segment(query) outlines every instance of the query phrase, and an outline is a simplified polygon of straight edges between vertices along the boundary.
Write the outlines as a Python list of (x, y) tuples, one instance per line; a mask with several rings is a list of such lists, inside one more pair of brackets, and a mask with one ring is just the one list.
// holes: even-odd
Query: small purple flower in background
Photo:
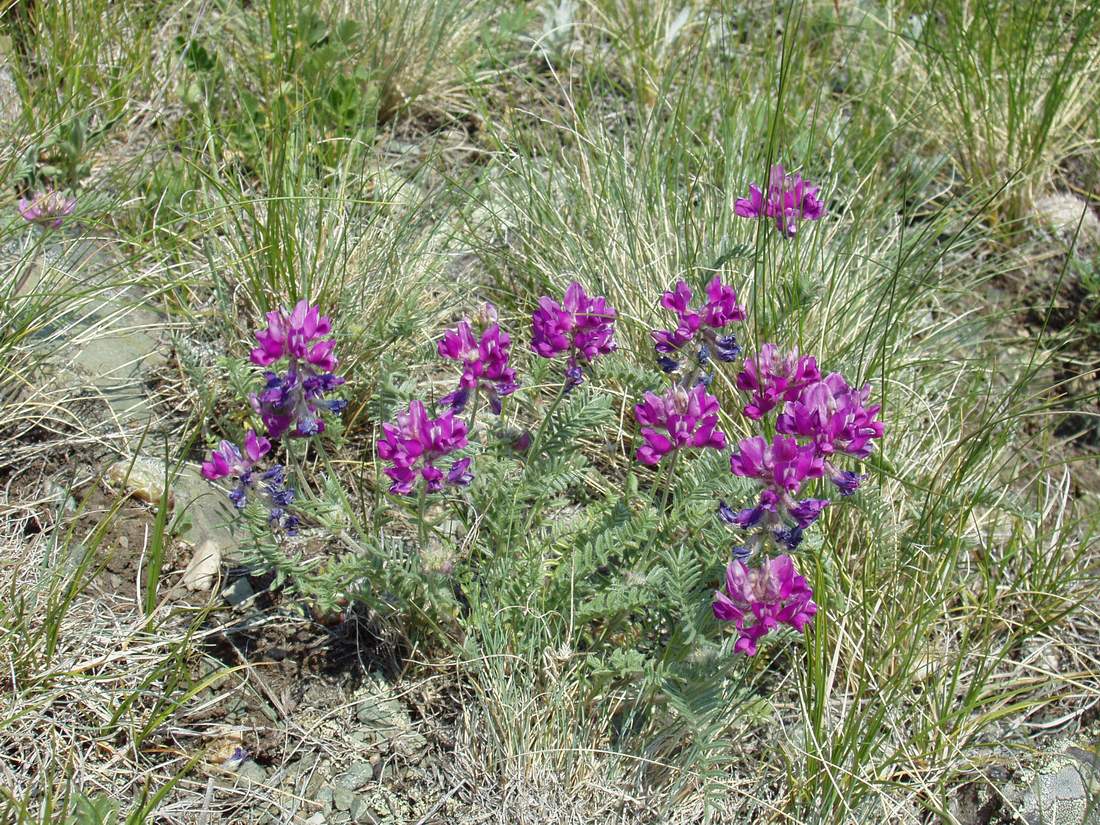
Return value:
[(801, 633), (819, 609), (812, 599), (814, 594), (803, 576), (797, 574), (792, 560), (788, 554), (765, 560), (757, 569), (749, 568), (742, 560), (733, 559), (726, 568), (726, 593), (716, 591), (713, 606), (714, 615), (718, 620), (734, 622), (739, 634), (734, 650), (749, 656), (756, 655), (758, 639), (784, 623)]
[(775, 220), (777, 227), (787, 237), (796, 235), (799, 220), (819, 220), (825, 213), (824, 205), (818, 196), (819, 188), (802, 179), (799, 174), (786, 174), (782, 164), (776, 164), (771, 169), (766, 196), (756, 184), (750, 184), (750, 197), (736, 199), (735, 212), (739, 217), (752, 218), (766, 217)]
[(250, 493), (259, 493), (268, 506), (270, 523), (281, 526), (288, 532), (292, 532), (299, 522), (295, 516), (287, 514), (286, 509), (295, 497), (294, 491), (286, 486), (285, 471), (281, 465), (276, 465), (261, 473), (254, 466), (272, 449), (269, 440), (258, 435), (250, 429), (245, 438), (244, 451), (224, 439), (217, 449), (212, 452), (208, 461), (203, 462), (201, 470), (203, 477), (211, 481), (231, 476), (237, 480), (237, 486), (227, 494), (237, 509), (244, 509)]
[(560, 304), (548, 296), (540, 296), (538, 309), (532, 314), (532, 350), (542, 358), (552, 358), (563, 353), (569, 353), (566, 375), (567, 388), (571, 388), (583, 382), (582, 365), (589, 363), (599, 356), (608, 354), (616, 350), (613, 338), (616, 311), (608, 305), (604, 297), (589, 297), (579, 282), (573, 282), (567, 289)]
[(786, 355), (780, 353), (776, 345), (768, 343), (763, 345), (755, 357), (746, 358), (742, 370), (736, 378), (737, 389), (751, 393), (751, 400), (744, 408), (745, 416), (758, 421), (781, 402), (795, 400), (806, 385), (821, 380), (814, 356), (799, 356), (797, 349)]
[(706, 387), (700, 383), (689, 389), (678, 386), (670, 387), (662, 396), (650, 392), (634, 409), (634, 416), (642, 426), (641, 437), (647, 441), (638, 448), (637, 459), (643, 464), (655, 465), (668, 454), (683, 447), (726, 449), (726, 437), (724, 431), (718, 429), (718, 399), (706, 392)]
[(797, 502), (793, 497), (807, 480), (821, 477), (825, 473), (823, 460), (809, 445), (799, 445), (795, 439), (775, 435), (770, 445), (762, 435), (743, 439), (730, 459), (731, 471), (734, 475), (758, 480), (763, 486), (756, 507), (739, 511), (730, 522), (747, 529), (756, 525), (767, 517), (765, 526), (773, 527), (781, 525), (785, 514), (801, 530), (807, 528), (830, 502), (823, 499), (805, 499)]
[(706, 363), (712, 349), (719, 360), (732, 361), (739, 356), (741, 349), (733, 335), (720, 336), (718, 332), (730, 324), (744, 320), (746, 316), (745, 308), (738, 304), (735, 290), (715, 276), (706, 287), (707, 302), (699, 308), (691, 307), (693, 293), (685, 281), (678, 281), (674, 290), (663, 293), (661, 306), (675, 313), (677, 318), (677, 328), (670, 330), (656, 330), (651, 332), (658, 354), (658, 362), (667, 373), (677, 368), (678, 364), (671, 354), (678, 352), (688, 344), (701, 332), (703, 347), (700, 351), (700, 363)]
[(392, 494), (409, 495), (420, 477), (426, 482), (428, 492), (437, 492), (446, 484), (465, 486), (473, 479), (469, 469), (471, 459), (465, 458), (454, 462), (446, 474), (435, 465), (436, 460), (467, 446), (467, 428), (465, 422), (455, 417), (450, 411), (437, 418), (430, 418), (422, 401), (411, 401), (407, 412), (398, 414), (395, 422), (382, 424), (384, 436), (377, 442), (377, 450), (380, 457), (394, 465), (383, 470), (393, 481), (389, 489)]
[(20, 198), (18, 204), (18, 210), (20, 214), (27, 222), (54, 229), (58, 229), (62, 226), (64, 218), (72, 214), (75, 209), (76, 197), (67, 197), (61, 192), (54, 190), (48, 189), (42, 192), (32, 194), (30, 198)]
[(331, 330), (331, 320), (303, 298), (291, 312), (275, 311), (267, 313), (268, 328), (255, 333), (259, 347), (252, 349), (251, 361), (258, 366), (268, 366), (284, 358), (289, 359), (285, 375), (270, 371), (264, 373), (265, 386), (263, 390), (250, 396), (251, 405), (263, 421), (271, 438), (279, 438), (289, 430), (293, 436), (308, 437), (323, 432), (325, 425), (320, 412), (324, 410), (339, 414), (346, 406), (346, 401), (339, 399), (324, 399), (326, 395), (344, 383), (344, 378), (333, 374), (338, 362), (334, 354), (335, 340), (325, 337)]
[(472, 391), (484, 391), (494, 414), (500, 415), (502, 411), (501, 398), (514, 392), (517, 388), (514, 369), (509, 366), (510, 337), (500, 329), (495, 308), (491, 303), (486, 303), (483, 316), (487, 325), (480, 336), (475, 336), (474, 330), (469, 321), (464, 318), (455, 329), (448, 330), (438, 344), (438, 352), (442, 357), (462, 362), (463, 370), (458, 390), (442, 398), (440, 402), (459, 412), (463, 410)]
[(717, 429), (719, 405), (717, 399), (709, 395), (704, 385), (698, 384), (689, 390), (676, 386), (669, 388), (662, 397), (648, 391), (642, 402), (635, 406), (636, 420), (643, 426), (642, 435), (645, 442), (637, 451), (637, 460), (648, 465), (656, 465), (666, 455), (684, 447), (726, 449), (725, 433)]

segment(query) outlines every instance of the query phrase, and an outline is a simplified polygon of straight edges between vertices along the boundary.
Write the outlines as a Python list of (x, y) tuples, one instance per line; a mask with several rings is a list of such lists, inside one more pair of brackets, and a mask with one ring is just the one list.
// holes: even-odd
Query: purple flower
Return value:
[(250, 471), (255, 463), (270, 451), (271, 445), (268, 439), (258, 436), (252, 429), (246, 434), (244, 455), (235, 444), (226, 440), (222, 440), (217, 450), (212, 451), (209, 460), (202, 463), (201, 473), (207, 480), (214, 480), (229, 476), (239, 477)]
[(552, 358), (563, 353), (569, 353), (567, 381), (574, 386), (583, 380), (582, 363), (589, 363), (598, 356), (608, 354), (616, 350), (613, 339), (616, 311), (608, 305), (604, 297), (589, 297), (579, 282), (573, 282), (567, 289), (560, 305), (548, 296), (539, 297), (538, 307), (532, 316), (532, 350), (542, 358)]
[(289, 431), (293, 437), (308, 437), (323, 432), (325, 426), (321, 412), (340, 413), (346, 406), (346, 402), (338, 399), (325, 399), (326, 395), (344, 383), (344, 378), (333, 374), (338, 362), (334, 354), (335, 340), (325, 337), (331, 330), (331, 320), (303, 298), (291, 312), (275, 311), (267, 313), (268, 328), (255, 333), (259, 346), (251, 351), (251, 362), (260, 366), (268, 366), (284, 358), (289, 359), (285, 375), (270, 370), (264, 373), (264, 390), (250, 395), (250, 404), (265, 423), (269, 437), (278, 438)]
[(676, 386), (670, 387), (662, 397), (648, 391), (642, 402), (635, 406), (635, 418), (643, 426), (642, 433), (645, 442), (637, 451), (637, 460), (648, 465), (656, 465), (666, 455), (683, 447), (724, 449), (726, 445), (725, 433), (717, 429), (719, 405), (717, 399), (710, 395), (701, 383), (689, 390)]
[(831, 373), (823, 380), (804, 386), (795, 400), (788, 400), (782, 414), (778, 417), (776, 427), (778, 432), (811, 439), (814, 447), (820, 455), (829, 456), (837, 452), (861, 459), (869, 458), (873, 449), (872, 439), (881, 438), (884, 432), (883, 424), (875, 418), (881, 405), (864, 406), (870, 394), (870, 384), (858, 390), (851, 388), (839, 373)]
[(825, 507), (829, 506), (831, 502), (827, 499), (820, 499), (808, 498), (797, 502), (794, 506), (787, 509), (788, 514), (793, 518), (799, 529), (806, 529), (816, 520)]
[(50, 189), (37, 193), (33, 193), (30, 198), (20, 198), (18, 202), (18, 210), (20, 214), (27, 222), (54, 229), (60, 228), (63, 223), (63, 219), (73, 213), (76, 203), (76, 197), (67, 197), (61, 192)]
[(468, 470), (470, 462), (468, 458), (455, 461), (447, 474), (434, 465), (437, 460), (467, 445), (467, 425), (450, 411), (437, 418), (430, 418), (422, 401), (411, 401), (407, 412), (398, 414), (396, 422), (382, 424), (384, 435), (376, 444), (379, 456), (394, 465), (383, 470), (393, 481), (389, 489), (392, 494), (410, 495), (419, 477), (423, 479), (429, 492), (438, 492), (445, 483), (459, 485), (469, 484), (473, 476)]
[(763, 485), (756, 506), (735, 513), (727, 507), (728, 513), (721, 513), (727, 522), (745, 529), (755, 526), (763, 520), (768, 525), (779, 525), (785, 521), (803, 529), (811, 525), (830, 502), (825, 499), (812, 499), (795, 500), (794, 496), (805, 481), (820, 477), (825, 474), (824, 460), (816, 454), (811, 446), (798, 444), (795, 439), (775, 435), (770, 445), (762, 435), (743, 439), (729, 461), (733, 475), (756, 479)]
[(713, 611), (717, 620), (734, 622), (739, 634), (734, 650), (749, 656), (755, 655), (759, 639), (783, 623), (801, 632), (819, 609), (812, 599), (812, 591), (805, 579), (796, 573), (792, 559), (787, 554), (765, 560), (757, 569), (749, 568), (744, 561), (734, 558), (726, 568), (726, 593), (716, 590)]
[(496, 324), (496, 309), (491, 303), (486, 303), (483, 317), (492, 321), (478, 337), (467, 319), (462, 320), (455, 329), (447, 331), (438, 344), (438, 352), (442, 357), (462, 362), (463, 370), (458, 390), (440, 400), (458, 412), (465, 408), (470, 392), (476, 389), (484, 391), (494, 413), (498, 415), (502, 412), (501, 397), (511, 394), (518, 386), (515, 380), (515, 371), (509, 365), (510, 337)]
[(237, 480), (237, 486), (227, 494), (237, 509), (246, 507), (249, 494), (259, 491), (269, 510), (269, 522), (273, 525), (280, 525), (291, 534), (299, 522), (295, 516), (287, 514), (286, 509), (295, 498), (294, 490), (287, 487), (284, 467), (278, 465), (258, 474), (254, 466), (272, 449), (268, 439), (258, 436), (250, 429), (246, 435), (243, 454), (237, 446), (228, 441), (223, 440), (207, 461), (202, 463), (202, 475), (209, 481), (231, 476)]
[(715, 276), (706, 287), (707, 302), (699, 308), (692, 307), (693, 294), (689, 286), (682, 280), (677, 283), (674, 290), (663, 293), (661, 300), (662, 307), (676, 313), (677, 323), (676, 329), (651, 331), (651, 335), (664, 369), (677, 363), (663, 354), (676, 353), (692, 341), (700, 332), (703, 339), (703, 359), (709, 357), (709, 350), (713, 349), (719, 359), (725, 361), (735, 360), (741, 352), (733, 335), (718, 336), (717, 332), (732, 323), (744, 320), (746, 316), (745, 308), (738, 304), (735, 290)]
[(851, 471), (843, 470), (839, 470), (830, 463), (826, 462), (825, 467), (827, 476), (832, 483), (837, 487), (841, 495), (845, 497), (853, 495), (860, 486), (866, 476)]
[(821, 380), (815, 358), (811, 356), (799, 356), (797, 349), (786, 355), (780, 354), (776, 344), (763, 344), (756, 357), (746, 358), (741, 372), (737, 375), (736, 382), (738, 389), (751, 393), (750, 401), (744, 408), (745, 415), (754, 420), (758, 420), (783, 401), (795, 400), (806, 385)]
[(730, 458), (731, 471), (734, 475), (758, 479), (765, 487), (779, 495), (796, 493), (805, 480), (820, 477), (824, 474), (823, 462), (811, 447), (798, 444), (794, 438), (785, 438), (776, 434), (770, 445), (763, 436), (750, 437), (742, 440)]
[(824, 205), (818, 196), (819, 188), (802, 179), (799, 174), (786, 174), (782, 164), (772, 166), (769, 179), (767, 195), (755, 184), (750, 184), (750, 194), (748, 198), (738, 198), (735, 203), (735, 212), (739, 217), (752, 218), (766, 217), (774, 220), (781, 233), (789, 237), (796, 234), (799, 220), (819, 220), (825, 213)]
[(331, 331), (331, 320), (326, 316), (320, 316), (319, 308), (312, 306), (307, 300), (301, 299), (289, 314), (284, 310), (278, 310), (267, 313), (268, 329), (255, 332), (256, 338), (260, 346), (251, 351), (251, 361), (258, 366), (267, 366), (284, 357), (294, 360), (304, 360), (326, 372), (334, 371), (337, 363), (333, 353), (335, 343), (332, 339), (320, 340)]

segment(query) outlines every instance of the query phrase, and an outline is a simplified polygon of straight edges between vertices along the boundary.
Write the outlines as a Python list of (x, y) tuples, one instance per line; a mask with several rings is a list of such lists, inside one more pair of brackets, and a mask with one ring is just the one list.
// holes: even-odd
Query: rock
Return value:
[(358, 790), (374, 780), (375, 767), (370, 761), (360, 761), (352, 764), (347, 771), (336, 778), (333, 784), (337, 787), (352, 791)]
[(211, 589), (220, 569), (221, 561), (221, 551), (219, 546), (211, 540), (207, 539), (195, 549), (190, 562), (182, 577), (182, 584), (191, 591), (205, 591)]
[(339, 811), (349, 811), (355, 798), (354, 794), (345, 788), (338, 787), (334, 787), (333, 792), (333, 801), (335, 808)]
[[(1076, 233), (1079, 246), (1100, 244), (1100, 220), (1084, 200), (1075, 195), (1067, 193), (1056, 193), (1039, 199), (1034, 206), (1034, 215), (1037, 221), (1063, 239), (1071, 241)], [(1078, 234), (1078, 223), (1081, 229)]]
[[(132, 460), (123, 459), (111, 464), (106, 471), (106, 481), (114, 488), (155, 506), (159, 506), (164, 494), (166, 477), (165, 463), (149, 458), (140, 456)], [(175, 504), (174, 495), (169, 490), (168, 505), (171, 510)]]
[(315, 798), (317, 802), (321, 804), (324, 812), (327, 813), (332, 812), (334, 799), (334, 792), (332, 788), (324, 785), (317, 793)]
[(324, 813), (320, 812), (316, 812), (305, 821), (304, 825), (326, 825), (326, 819)]
[(371, 822), (376, 821), (370, 815), (370, 806), (368, 800), (362, 796), (356, 796), (350, 808), (351, 819), (356, 822)]
[(267, 770), (262, 766), (251, 760), (246, 760), (237, 770), (238, 775), (252, 782), (261, 784), (265, 782), (267, 778)]
[(254, 596), (254, 592), (247, 578), (242, 577), (235, 580), (227, 587), (223, 589), (221, 594), (227, 603), (235, 607), (239, 606)]
[(1071, 746), (1054, 757), (1037, 772), (1030, 786), (1025, 792), (1019, 806), (1020, 817), (1029, 825), (1047, 825), (1052, 822), (1061, 825), (1100, 825), (1100, 755)]

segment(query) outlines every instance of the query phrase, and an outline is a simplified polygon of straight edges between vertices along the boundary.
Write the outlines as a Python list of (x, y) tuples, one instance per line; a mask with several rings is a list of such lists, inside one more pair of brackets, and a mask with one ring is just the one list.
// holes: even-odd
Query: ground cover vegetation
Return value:
[(1100, 379), (1100, 8), (1091, 3), (631, 0), (489, 3), (478, 0), (15, 0), (0, 8), (0, 558), (0, 809), (10, 822), (626, 822), (927, 823), (1093, 822), (1100, 776)]

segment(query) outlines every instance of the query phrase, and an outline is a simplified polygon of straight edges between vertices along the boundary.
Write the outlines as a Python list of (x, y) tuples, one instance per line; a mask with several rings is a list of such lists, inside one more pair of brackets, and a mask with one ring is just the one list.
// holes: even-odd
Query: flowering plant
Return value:
[(286, 435), (298, 438), (314, 436), (325, 430), (322, 412), (338, 414), (346, 407), (346, 400), (324, 397), (345, 382), (336, 374), (335, 339), (326, 336), (331, 332), (331, 319), (320, 314), (319, 308), (302, 299), (291, 311), (277, 310), (267, 313), (267, 327), (254, 333), (258, 346), (251, 351), (250, 360), (255, 366), (268, 367), (286, 359), (283, 373), (265, 369), (263, 390), (248, 395), (252, 410), (264, 424), (267, 437), (259, 436), (252, 428), (247, 431), (242, 448), (224, 439), (201, 466), (202, 476), (211, 481), (232, 477), (237, 485), (227, 494), (237, 510), (244, 510), (251, 499), (257, 501), (267, 513), (266, 523), (292, 535), (300, 524), (300, 517), (288, 511), (297, 496), (284, 464), (276, 463), (262, 470), (257, 467), (274, 449), (273, 443)]
[(22, 218), (26, 221), (44, 228), (59, 229), (63, 224), (64, 219), (74, 212), (76, 205), (76, 198), (72, 196), (67, 196), (62, 192), (50, 188), (36, 193), (32, 193), (29, 197), (21, 197), (18, 202), (18, 210)]
[(799, 175), (787, 173), (781, 164), (776, 164), (771, 169), (765, 194), (755, 183), (750, 184), (750, 197), (736, 199), (735, 212), (739, 217), (752, 218), (766, 217), (773, 220), (781, 233), (788, 238), (797, 234), (799, 220), (818, 220), (825, 215), (824, 205), (819, 197), (820, 188), (811, 184)]

